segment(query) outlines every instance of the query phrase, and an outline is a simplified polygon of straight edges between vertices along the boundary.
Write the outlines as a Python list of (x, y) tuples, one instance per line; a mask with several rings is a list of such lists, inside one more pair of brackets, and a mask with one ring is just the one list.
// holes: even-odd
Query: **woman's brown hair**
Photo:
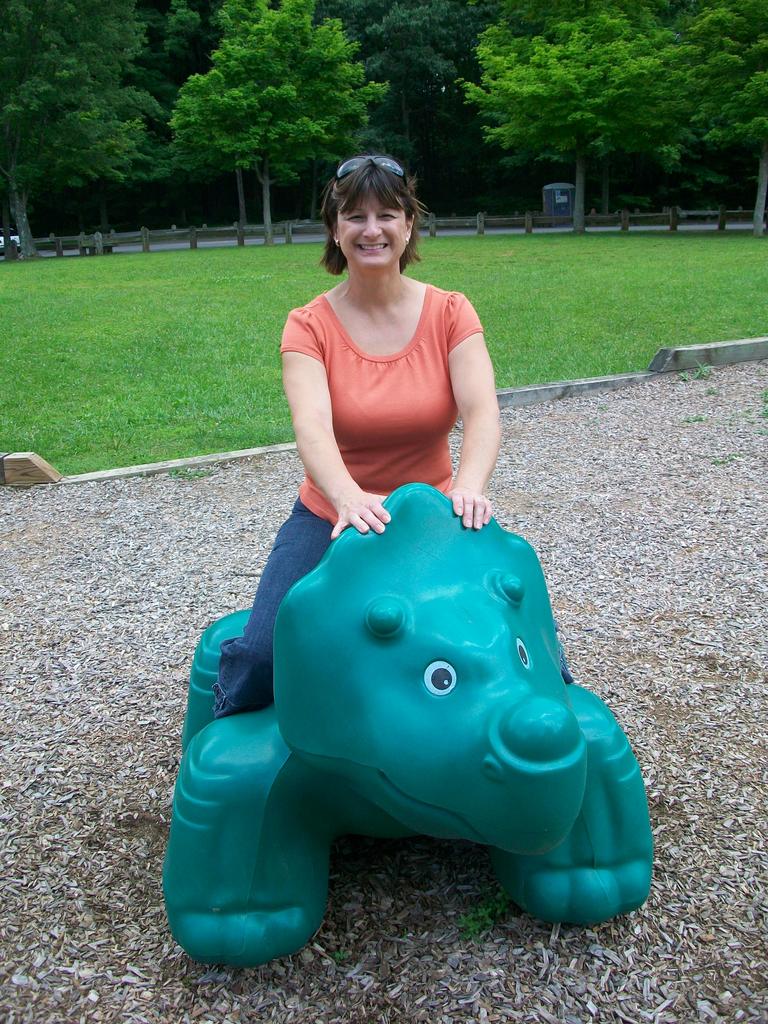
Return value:
[(419, 237), (418, 228), (419, 219), (424, 210), (415, 193), (416, 179), (407, 173), (402, 177), (378, 165), (373, 160), (369, 160), (339, 180), (334, 176), (324, 189), (321, 213), (326, 230), (326, 241), (321, 263), (330, 274), (341, 275), (347, 266), (346, 258), (335, 240), (336, 226), (339, 213), (357, 206), (373, 195), (385, 208), (401, 208), (412, 223), (411, 233), (405, 249), (399, 258), (401, 272), (411, 263), (421, 260), (417, 250)]

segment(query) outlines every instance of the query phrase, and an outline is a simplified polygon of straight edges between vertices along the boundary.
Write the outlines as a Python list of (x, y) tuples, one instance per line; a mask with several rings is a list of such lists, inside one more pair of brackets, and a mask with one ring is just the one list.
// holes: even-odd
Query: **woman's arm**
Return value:
[(299, 454), (306, 470), (337, 511), (339, 517), (330, 536), (334, 539), (350, 524), (361, 533), (366, 533), (371, 529), (380, 534), (391, 517), (382, 504), (384, 496), (363, 491), (354, 481), (343, 462), (333, 431), (332, 410), (326, 371), (322, 363), (310, 356), (295, 352), (287, 352), (282, 355), (283, 369), (283, 385), (290, 408)]
[(491, 505), (484, 492), (497, 460), (500, 443), (499, 411), (493, 369), (482, 334), (478, 333), (461, 342), (449, 355), (449, 370), (453, 392), (463, 424), (463, 437), (458, 468), (449, 495), (456, 515), (461, 516), (464, 526), (478, 529), (489, 522), (491, 515)]

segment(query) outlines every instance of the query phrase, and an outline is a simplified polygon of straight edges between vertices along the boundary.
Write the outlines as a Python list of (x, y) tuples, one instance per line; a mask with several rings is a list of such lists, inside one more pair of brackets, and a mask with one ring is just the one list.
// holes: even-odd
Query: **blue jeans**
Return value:
[[(213, 688), (215, 698), (214, 717), (219, 718), (239, 712), (257, 710), (273, 703), (273, 631), (279, 605), (290, 587), (317, 565), (330, 544), (332, 524), (315, 515), (298, 498), (290, 516), (280, 529), (260, 580), (249, 619), (243, 636), (225, 641), (222, 645), (218, 679)], [(560, 670), (566, 684), (574, 682), (563, 651), (560, 645)]]
[(279, 605), (290, 587), (318, 564), (330, 543), (332, 524), (315, 515), (298, 498), (290, 516), (280, 529), (260, 580), (249, 619), (242, 637), (228, 640), (222, 644), (218, 679), (213, 688), (215, 697), (214, 716), (218, 718), (238, 712), (256, 710), (273, 703), (273, 631)]

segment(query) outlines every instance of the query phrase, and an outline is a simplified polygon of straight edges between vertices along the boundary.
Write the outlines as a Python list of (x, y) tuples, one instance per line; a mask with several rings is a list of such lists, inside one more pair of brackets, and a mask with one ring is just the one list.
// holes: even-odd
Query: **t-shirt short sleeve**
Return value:
[(290, 352), (296, 352), (308, 355), (322, 362), (325, 362), (325, 335), (319, 320), (304, 308), (299, 308), (291, 311), (288, 316), (283, 332), (280, 349), (281, 353)]
[(482, 325), (474, 308), (470, 302), (463, 294), (456, 292), (450, 292), (447, 297), (445, 308), (445, 332), (447, 347), (449, 353), (459, 344), (474, 334), (483, 333)]

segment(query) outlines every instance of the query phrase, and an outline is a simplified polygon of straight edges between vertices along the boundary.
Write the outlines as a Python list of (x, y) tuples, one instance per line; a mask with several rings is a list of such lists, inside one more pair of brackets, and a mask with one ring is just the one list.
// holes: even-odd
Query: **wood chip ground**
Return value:
[(256, 1021), (362, 1024), (620, 1021), (624, 1022), (761, 1021), (768, 1019), (767, 685), (768, 653), (768, 363), (762, 362), (651, 382), (626, 391), (504, 412), (504, 447), (491, 491), (501, 524), (526, 536), (539, 551), (575, 675), (609, 702), (630, 737), (644, 771), (657, 845), (652, 896), (641, 910), (593, 929), (542, 925), (512, 907), (478, 936), (479, 910), (493, 908), (495, 888), (484, 849), (451, 842), (344, 839), (335, 847), (328, 915), (311, 944), (294, 956), (254, 970), (213, 969), (191, 962), (167, 933), (160, 882), (190, 658), (200, 631), (215, 617), (248, 605), (275, 532), (292, 503), (301, 472), (296, 454), (284, 453), (206, 472), (0, 493), (0, 678), (2, 693), (0, 756), (0, 1021), (139, 1024), (233, 1024)]

